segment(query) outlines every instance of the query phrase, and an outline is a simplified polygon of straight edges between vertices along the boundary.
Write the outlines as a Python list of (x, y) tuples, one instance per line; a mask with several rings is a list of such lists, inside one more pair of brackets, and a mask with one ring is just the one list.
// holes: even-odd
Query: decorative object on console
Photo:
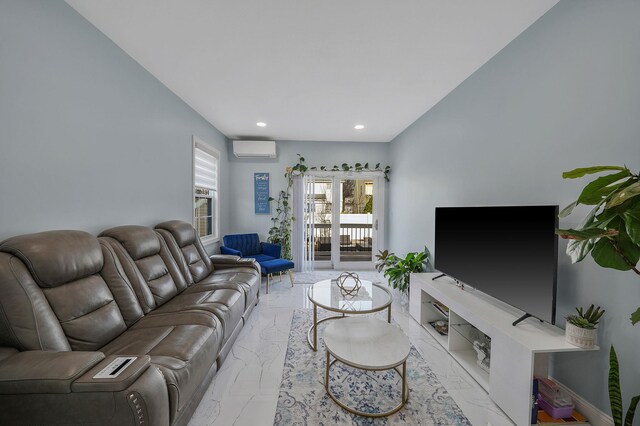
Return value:
[[(625, 166), (596, 166), (585, 168), (579, 168), (562, 174), (563, 178), (575, 179), (586, 175), (610, 171), (615, 172), (602, 176), (588, 184), (581, 193), (578, 199), (561, 211), (559, 217), (563, 218), (569, 215), (578, 204), (594, 206), (579, 229), (557, 229), (556, 233), (562, 238), (570, 240), (566, 251), (573, 263), (580, 262), (590, 253), (597, 264), (603, 267), (626, 271), (631, 270), (640, 276), (640, 270), (637, 265), (640, 258), (640, 196), (640, 174), (634, 174)], [(632, 324), (640, 323), (640, 306), (630, 317)]]
[(447, 336), (448, 334), (448, 329), (449, 327), (448, 320), (438, 320), (436, 321), (432, 321), (428, 323), (439, 333), (439, 334), (443, 336)]
[(342, 272), (336, 280), (336, 283), (342, 294), (345, 296), (349, 295), (352, 296), (356, 295), (361, 287), (361, 281), (357, 273), (353, 272)]
[(383, 273), (384, 276), (388, 278), (389, 285), (403, 293), (407, 294), (409, 290), (410, 273), (427, 272), (432, 271), (431, 253), (425, 245), (423, 252), (409, 252), (404, 259), (387, 250), (381, 251), (376, 256), (377, 260), (375, 264), (376, 270)]
[(489, 373), (490, 367), (490, 347), (489, 343), (485, 342), (476, 341), (473, 342), (473, 347), (477, 354), (477, 358), (476, 362), (478, 366), (486, 372)]
[(570, 314), (566, 319), (565, 337), (568, 342), (582, 348), (588, 349), (592, 348), (596, 345), (597, 331), (596, 327), (606, 310), (600, 310), (600, 306), (596, 307), (592, 304), (585, 312), (582, 307), (576, 308), (577, 314)]
[(574, 410), (573, 402), (569, 394), (560, 388), (556, 383), (549, 379), (541, 377), (537, 379), (538, 383), (538, 399), (537, 401), (540, 408), (544, 410), (547, 414), (553, 418), (563, 418), (570, 417)]

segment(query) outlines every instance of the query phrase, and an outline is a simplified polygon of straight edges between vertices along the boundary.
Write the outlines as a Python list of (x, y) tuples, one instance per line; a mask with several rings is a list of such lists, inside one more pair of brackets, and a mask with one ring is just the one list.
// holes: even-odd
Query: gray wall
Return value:
[[(228, 147), (230, 167), (230, 191), (233, 195), (230, 200), (230, 207), (232, 214), (230, 225), (230, 233), (258, 232), (262, 239), (266, 239), (269, 229), (272, 225), (270, 218), (275, 215), (258, 215), (254, 213), (254, 199), (253, 180), (255, 172), (270, 172), (270, 193), (273, 198), (277, 198), (280, 191), (286, 189), (286, 179), (284, 175), (286, 168), (293, 166), (298, 162), (298, 154), (305, 158), (306, 166), (327, 166), (340, 165), (345, 162), (352, 165), (357, 162), (364, 163), (369, 162), (371, 167), (380, 162), (382, 167), (388, 164), (389, 143), (361, 142), (317, 142), (277, 141), (277, 148), (278, 154), (276, 159), (238, 159), (232, 154), (231, 141)], [(275, 208), (275, 203), (272, 203), (272, 212)]]
[[(575, 200), (586, 181), (564, 181), (561, 172), (582, 166), (625, 163), (636, 171), (640, 168), (640, 24), (640, 1), (563, 0), (537, 22), (391, 143), (391, 163), (395, 173), (391, 183), (390, 248), (397, 252), (413, 250), (425, 243), (432, 248), (434, 236), (434, 210), (435, 206), (534, 204), (558, 204), (562, 207)], [(604, 411), (609, 412), (606, 383), (609, 345), (614, 344), (619, 352), (625, 401), (640, 392), (640, 326), (632, 327), (627, 317), (640, 303), (640, 278), (632, 273), (601, 269), (590, 258), (577, 265), (569, 265), (564, 242), (561, 246), (558, 287), (558, 316), (560, 325), (575, 306), (597, 303), (608, 310), (600, 331), (601, 351), (592, 353), (568, 354), (555, 357), (553, 375)], [(561, 222), (561, 226), (577, 225), (585, 210)]]
[(63, 1), (1, 0), (0, 5), (0, 129), (0, 240), (13, 235), (53, 229), (81, 229), (96, 233), (108, 227), (125, 224), (151, 225), (172, 218), (192, 221), (192, 134), (196, 135), (222, 152), (221, 225), (223, 233), (228, 226), (226, 138)]

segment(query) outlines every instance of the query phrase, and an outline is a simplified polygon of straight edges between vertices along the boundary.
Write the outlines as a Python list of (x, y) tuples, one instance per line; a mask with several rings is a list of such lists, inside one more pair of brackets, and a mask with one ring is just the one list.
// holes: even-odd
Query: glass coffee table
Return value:
[[(337, 284), (334, 280), (323, 280), (312, 285), (308, 291), (308, 298), (313, 306), (313, 323), (307, 334), (308, 343), (313, 350), (317, 352), (317, 333), (318, 325), (323, 322), (329, 320), (343, 318), (348, 315), (367, 314), (388, 310), (387, 321), (391, 323), (391, 306), (393, 298), (389, 290), (383, 286), (365, 280), (361, 280), (361, 287), (355, 295), (343, 294)], [(317, 316), (318, 307), (340, 314), (324, 318), (319, 321)]]

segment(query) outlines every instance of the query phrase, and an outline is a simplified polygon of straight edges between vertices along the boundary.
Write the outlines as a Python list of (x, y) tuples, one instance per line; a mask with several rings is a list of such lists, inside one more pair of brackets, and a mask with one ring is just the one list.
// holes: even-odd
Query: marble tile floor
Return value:
[[(297, 284), (290, 288), (288, 280), (277, 281), (271, 285), (268, 296), (262, 288), (259, 302), (237, 339), (230, 354), (216, 375), (189, 424), (191, 426), (272, 426), (274, 418), (293, 311), (297, 308), (312, 308), (305, 295), (309, 284)], [(405, 332), (424, 359), (430, 361), (430, 367), (473, 425), (507, 426), (513, 424), (491, 400), (487, 394), (427, 332), (394, 301), (392, 317)]]

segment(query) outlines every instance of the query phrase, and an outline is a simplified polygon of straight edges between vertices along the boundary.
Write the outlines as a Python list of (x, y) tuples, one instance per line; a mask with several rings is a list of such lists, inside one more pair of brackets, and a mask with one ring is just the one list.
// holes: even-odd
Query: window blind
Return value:
[(195, 187), (204, 188), (215, 191), (217, 188), (217, 175), (218, 159), (214, 156), (210, 154), (196, 144), (195, 150), (194, 167), (194, 181)]

